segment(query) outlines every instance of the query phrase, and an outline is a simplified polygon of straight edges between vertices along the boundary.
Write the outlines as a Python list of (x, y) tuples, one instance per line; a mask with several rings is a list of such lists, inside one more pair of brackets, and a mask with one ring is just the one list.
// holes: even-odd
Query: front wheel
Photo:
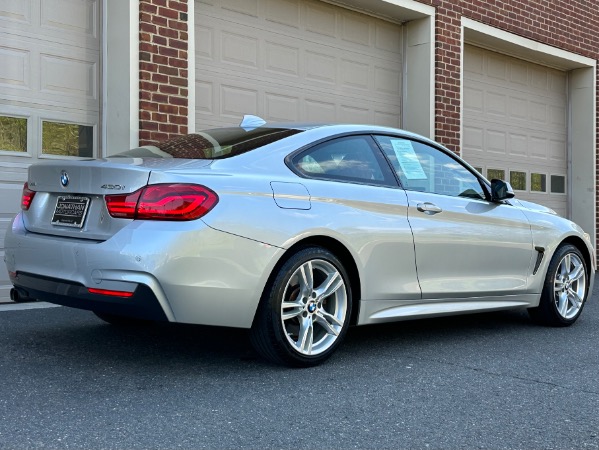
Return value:
[(315, 366), (326, 360), (336, 349), (344, 338), (350, 323), (352, 301), (351, 290), (346, 271), (340, 261), (328, 250), (318, 247), (310, 247), (301, 250), (294, 254), (283, 264), (265, 290), (251, 329), (251, 342), (258, 353), (272, 362), (299, 367)]
[(549, 265), (544, 286), (538, 307), (529, 309), (530, 316), (538, 322), (552, 326), (568, 326), (573, 324), (579, 317), (585, 304), (588, 292), (588, 278), (587, 267), (582, 253), (573, 245), (568, 244), (558, 247)]

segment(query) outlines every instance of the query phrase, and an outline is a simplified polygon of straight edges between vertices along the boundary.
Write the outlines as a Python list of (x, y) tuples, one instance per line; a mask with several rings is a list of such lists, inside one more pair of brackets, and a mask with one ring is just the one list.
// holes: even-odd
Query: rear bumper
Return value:
[(11, 281), (16, 288), (27, 293), (29, 297), (39, 300), (70, 307), (154, 321), (169, 321), (154, 292), (147, 285), (139, 284), (135, 287), (132, 297), (110, 297), (103, 295), (89, 293), (88, 289), (81, 284), (65, 280), (24, 273), (18, 273), (11, 277)]
[[(103, 242), (33, 233), (26, 230), (19, 214), (5, 236), (5, 262), (14, 286), (27, 291), (27, 295), (33, 298), (67, 306), (136, 317), (156, 317), (173, 322), (246, 328), (250, 327), (266, 281), (283, 250), (266, 244), (212, 229), (199, 220), (183, 222), (133, 221)], [(89, 293), (88, 288), (130, 292), (135, 292), (130, 298), (114, 298)], [(140, 311), (149, 307), (148, 313)]]

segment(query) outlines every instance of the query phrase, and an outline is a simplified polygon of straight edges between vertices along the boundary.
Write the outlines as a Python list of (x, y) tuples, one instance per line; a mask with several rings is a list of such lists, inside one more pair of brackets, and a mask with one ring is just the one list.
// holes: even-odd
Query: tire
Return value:
[(152, 322), (141, 319), (101, 312), (96, 311), (92, 311), (97, 317), (110, 324), (115, 326), (124, 327), (145, 326)]
[(345, 336), (350, 323), (352, 300), (351, 289), (346, 270), (338, 259), (328, 250), (318, 247), (307, 247), (294, 254), (271, 276), (271, 280), (265, 289), (250, 332), (251, 342), (256, 351), (264, 358), (274, 363), (297, 367), (308, 367), (318, 365), (330, 357), (341, 343)]
[(586, 263), (582, 254), (574, 245), (566, 244), (559, 247), (554, 254), (549, 265), (540, 301), (539, 306), (528, 310), (529, 314), (534, 321), (545, 325), (562, 327), (571, 325), (579, 318), (588, 297), (589, 278)]

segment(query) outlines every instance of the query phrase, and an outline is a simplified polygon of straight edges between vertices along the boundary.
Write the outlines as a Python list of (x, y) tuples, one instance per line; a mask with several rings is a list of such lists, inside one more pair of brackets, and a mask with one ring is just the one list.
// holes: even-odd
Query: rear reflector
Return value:
[(133, 292), (111, 290), (92, 288), (88, 288), (89, 293), (102, 295), (114, 297), (123, 297), (128, 298), (133, 296)]
[(108, 211), (111, 216), (117, 218), (122, 218), (152, 220), (172, 220), (179, 221), (194, 220), (203, 216), (213, 208), (218, 202), (217, 194), (205, 186), (192, 184), (159, 184), (147, 186), (130, 194), (106, 195), (105, 200)]
[(21, 205), (21, 209), (25, 211), (27, 211), (29, 208), (31, 204), (36, 192), (29, 189), (27, 181), (26, 183), (25, 181), (22, 193)]

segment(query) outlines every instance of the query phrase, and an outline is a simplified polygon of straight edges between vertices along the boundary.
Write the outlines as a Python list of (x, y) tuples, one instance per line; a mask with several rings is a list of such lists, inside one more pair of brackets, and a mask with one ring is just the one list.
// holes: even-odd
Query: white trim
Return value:
[(188, 80), (188, 133), (195, 133), (196, 107), (196, 77), (195, 54), (195, 0), (188, 0)]
[[(465, 40), (469, 42), (475, 42), (479, 45), (485, 46), (485, 39), (476, 39), (487, 35), (489, 42), (500, 41), (507, 45), (502, 48), (494, 48), (497, 50), (509, 56), (515, 56), (521, 59), (528, 59), (533, 62), (537, 62), (541, 64), (563, 70), (594, 66), (595, 60), (532, 40), (514, 34), (473, 20), (462, 16), (462, 49)], [(465, 29), (475, 32), (475, 36), (465, 38)], [(531, 53), (535, 54), (531, 60), (527, 56)], [(490, 48), (495, 46), (489, 43)]]
[(104, 78), (102, 84), (104, 88), (102, 117), (104, 121), (102, 131), (104, 140), (101, 142), (102, 152), (98, 154), (104, 157), (138, 146), (139, 137), (139, 0), (105, 0), (107, 9), (105, 23), (106, 30), (103, 38), (102, 47), (106, 53), (103, 66)]
[(107, 129), (106, 125), (107, 113), (107, 63), (107, 39), (104, 38), (107, 36), (107, 10), (107, 0), (102, 0), (101, 9), (101, 22), (100, 41), (101, 45), (100, 56), (100, 61), (101, 67), (100, 74), (101, 78), (100, 121), (100, 134), (97, 152), (97, 156), (101, 157), (105, 156), (105, 148), (107, 136)]
[(139, 145), (139, 89), (139, 77), (140, 65), (139, 54), (140, 50), (139, 35), (139, 0), (129, 0), (130, 8), (130, 25), (129, 29), (130, 41), (130, 63), (129, 67), (130, 73), (130, 124), (129, 147), (134, 148)]
[(416, 12), (426, 15), (434, 17), (436, 12), (436, 8), (413, 0), (379, 0), (379, 1), (401, 7)]

